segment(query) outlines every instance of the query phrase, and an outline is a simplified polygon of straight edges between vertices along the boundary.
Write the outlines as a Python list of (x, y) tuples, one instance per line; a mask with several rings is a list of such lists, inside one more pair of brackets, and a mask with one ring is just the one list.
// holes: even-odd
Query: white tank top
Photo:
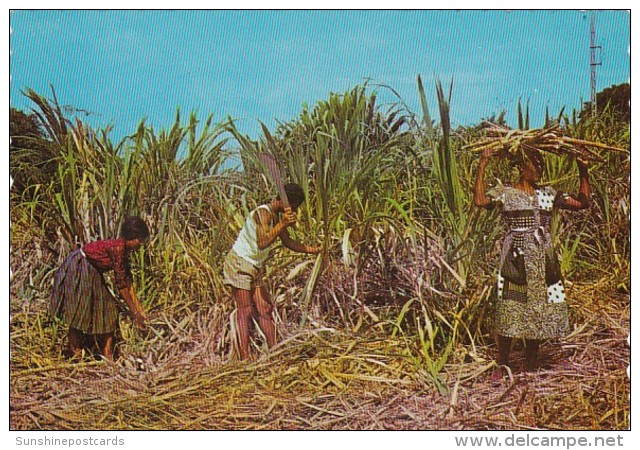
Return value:
[(254, 216), (259, 209), (265, 209), (272, 215), (272, 219), (268, 226), (270, 231), (273, 226), (273, 213), (268, 205), (261, 205), (252, 211), (246, 219), (242, 229), (239, 234), (233, 246), (233, 250), (235, 253), (255, 266), (261, 268), (268, 256), (270, 251), (269, 247), (261, 250), (258, 246), (257, 237), (257, 224)]

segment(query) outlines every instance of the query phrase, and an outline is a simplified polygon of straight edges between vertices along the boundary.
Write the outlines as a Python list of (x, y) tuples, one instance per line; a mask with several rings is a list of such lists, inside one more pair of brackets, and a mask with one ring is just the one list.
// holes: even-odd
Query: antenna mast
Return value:
[(597, 112), (597, 99), (596, 76), (596, 67), (602, 64), (601, 60), (598, 60), (597, 50), (601, 50), (603, 46), (596, 46), (595, 17), (595, 13), (593, 10), (591, 13), (590, 40), (590, 56), (591, 78), (591, 95), (592, 113), (594, 116)]

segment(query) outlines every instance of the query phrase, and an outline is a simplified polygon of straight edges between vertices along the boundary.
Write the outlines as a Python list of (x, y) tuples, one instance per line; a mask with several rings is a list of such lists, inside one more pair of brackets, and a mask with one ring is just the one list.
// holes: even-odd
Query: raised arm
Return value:
[(478, 167), (478, 171), (477, 171), (474, 189), (474, 202), (476, 206), (481, 207), (487, 207), (491, 203), (485, 192), (484, 173), (489, 160), (491, 154), (490, 150), (484, 150), (481, 155), (481, 158)]
[(578, 195), (575, 197), (568, 195), (564, 195), (559, 205), (562, 208), (573, 210), (587, 209), (590, 205), (591, 197), (591, 191), (588, 172), (588, 162), (578, 159), (577, 160), (577, 164), (579, 172), (580, 184)]
[(257, 209), (255, 218), (257, 226), (257, 242), (259, 249), (263, 250), (273, 244), (274, 242), (282, 232), (286, 231), (286, 228), (296, 223), (296, 214), (289, 208), (287, 208), (282, 216), (282, 219), (271, 228), (269, 226), (272, 221), (272, 214), (265, 209)]

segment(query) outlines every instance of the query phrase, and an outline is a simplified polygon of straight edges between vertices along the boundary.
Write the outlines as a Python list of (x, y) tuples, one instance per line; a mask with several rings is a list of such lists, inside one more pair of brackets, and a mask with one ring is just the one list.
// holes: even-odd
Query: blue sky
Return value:
[[(53, 83), (60, 103), (93, 112), (87, 119), (96, 127), (112, 126), (115, 140), (134, 131), (143, 117), (157, 129), (171, 126), (179, 106), (185, 119), (192, 110), (202, 119), (213, 113), (214, 120), (222, 120), (228, 115), (236, 119), (240, 130), (256, 138), (260, 120), (273, 128), (277, 120), (286, 121), (298, 116), (304, 102), (310, 105), (327, 98), (330, 92), (344, 92), (368, 78), (395, 88), (413, 111), (420, 112), (416, 78), (421, 73), (434, 117), (436, 113), (434, 79), (454, 80), (451, 113), (454, 125), (472, 124), (506, 109), (508, 122), (515, 124), (517, 98), (530, 101), (532, 126), (540, 126), (547, 105), (553, 115), (565, 105), (568, 112), (590, 97), (589, 36), (590, 13), (574, 11), (129, 11), (18, 11), (11, 13), (10, 105), (26, 110), (31, 106), (19, 91), (29, 87), (48, 97)], [(630, 14), (619, 11), (596, 11), (595, 16), (602, 66), (598, 67), (598, 90), (630, 80)], [(378, 89), (381, 101), (396, 101), (388, 90)]]

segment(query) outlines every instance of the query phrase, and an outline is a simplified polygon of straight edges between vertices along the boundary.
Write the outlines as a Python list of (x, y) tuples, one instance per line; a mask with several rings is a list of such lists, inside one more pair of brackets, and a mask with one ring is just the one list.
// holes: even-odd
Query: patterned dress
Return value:
[(553, 209), (566, 207), (566, 194), (556, 192), (550, 187), (537, 188), (533, 196), (510, 186), (501, 186), (490, 189), (487, 193), (493, 203), (501, 205), (507, 227), (507, 231), (502, 247), (497, 284), (495, 327), (498, 334), (507, 337), (541, 340), (561, 337), (567, 334), (569, 330), (568, 310), (562, 276), (557, 256), (553, 246), (550, 231), (551, 216)]

